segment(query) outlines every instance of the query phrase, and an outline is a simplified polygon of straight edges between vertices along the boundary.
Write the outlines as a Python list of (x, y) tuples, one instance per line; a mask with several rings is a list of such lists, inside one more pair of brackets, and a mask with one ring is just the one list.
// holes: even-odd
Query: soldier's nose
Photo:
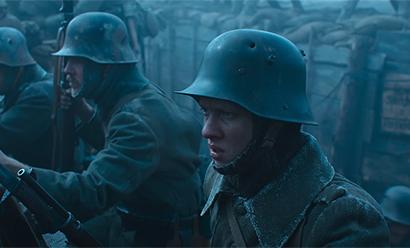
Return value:
[(208, 139), (212, 139), (221, 138), (223, 135), (222, 131), (219, 126), (217, 122), (213, 116), (209, 116), (208, 119), (204, 121), (204, 124), (201, 133), (204, 138)]
[(66, 64), (64, 68), (64, 73), (69, 74), (71, 74), (73, 71), (72, 61), (69, 59), (66, 63)]

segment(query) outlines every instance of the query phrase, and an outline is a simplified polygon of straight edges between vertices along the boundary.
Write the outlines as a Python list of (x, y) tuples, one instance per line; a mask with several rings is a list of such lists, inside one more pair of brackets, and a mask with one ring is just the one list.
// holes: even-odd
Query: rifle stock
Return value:
[(102, 245), (97, 241), (86, 231), (82, 227), (80, 222), (69, 212), (62, 207), (47, 191), (42, 188), (26, 170), (22, 169), (17, 173), (18, 177), (15, 176), (0, 164), (0, 182), (6, 189), (10, 191), (13, 196), (26, 206), (26, 207), (35, 217), (40, 224), (40, 226), (48, 232), (52, 233), (58, 231), (63, 232), (71, 243), (80, 247), (99, 247)]
[[(51, 169), (59, 171), (66, 171), (70, 169), (74, 161), (74, 145), (75, 141), (74, 130), (74, 117), (72, 109), (64, 110), (59, 108), (60, 95), (63, 90), (70, 87), (64, 76), (64, 57), (58, 57), (55, 64), (53, 85), (54, 87), (54, 101), (52, 115), (51, 117), (53, 125), (53, 140), (52, 163)], [(62, 7), (60, 8), (60, 12), (64, 13), (64, 19), (62, 22), (58, 31), (57, 40), (59, 50), (63, 46), (67, 25), (72, 18), (73, 8), (73, 4), (71, 0), (62, 0)]]

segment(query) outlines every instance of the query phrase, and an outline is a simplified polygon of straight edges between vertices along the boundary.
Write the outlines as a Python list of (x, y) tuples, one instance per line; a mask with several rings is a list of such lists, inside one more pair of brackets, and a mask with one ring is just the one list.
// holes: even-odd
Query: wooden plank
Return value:
[(375, 50), (382, 53), (386, 54), (389, 60), (392, 60), (400, 62), (410, 63), (410, 32), (390, 31), (379, 31), (377, 34), (377, 38)]
[(385, 65), (385, 71), (393, 71), (399, 73), (408, 73), (410, 70), (410, 63), (399, 62), (390, 60), (387, 59)]
[(189, 22), (189, 24), (181, 25), (176, 26), (175, 30), (175, 34), (176, 38), (183, 38), (187, 39), (192, 40), (193, 34), (192, 26)]
[(368, 70), (378, 72), (382, 71), (385, 65), (386, 58), (386, 54), (382, 53), (371, 53), (373, 54), (369, 54), (366, 69)]
[[(312, 59), (316, 63), (322, 63), (329, 64), (334, 66), (338, 66), (347, 67), (351, 50), (347, 48), (341, 47), (336, 47), (328, 45), (320, 45), (314, 48), (314, 54)], [(367, 61), (366, 69), (372, 71), (379, 71), (383, 69), (386, 58), (386, 55), (383, 53), (374, 52), (370, 54), (369, 53)], [(305, 44), (300, 46), (305, 51), (309, 47)]]
[(410, 74), (394, 73), (387, 73), (384, 77), (385, 81), (390, 82), (410, 82)]
[[(342, 66), (347, 66), (349, 59), (350, 50), (346, 48), (338, 48), (328, 45), (320, 45), (314, 48), (313, 62), (320, 63), (332, 64)], [(305, 51), (308, 51), (308, 46), (307, 44), (303, 44), (299, 46), (299, 47)]]
[(394, 134), (403, 134), (410, 135), (410, 75), (393, 73), (389, 73), (391, 74), (386, 74), (385, 79), (382, 96), (381, 131)]
[(387, 132), (395, 134), (403, 134), (410, 135), (410, 120), (404, 119), (400, 119), (384, 117), (382, 120), (381, 125), (382, 130), (385, 132)]

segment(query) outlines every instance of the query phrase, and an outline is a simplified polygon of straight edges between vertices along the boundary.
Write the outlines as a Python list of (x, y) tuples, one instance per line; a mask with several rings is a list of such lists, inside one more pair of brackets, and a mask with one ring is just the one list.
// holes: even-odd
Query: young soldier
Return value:
[(308, 103), (305, 91), (306, 85), (306, 68), (301, 51), (287, 39), (273, 33), (255, 30), (242, 29), (227, 32), (217, 37), (208, 45), (198, 74), (192, 85), (179, 93), (191, 96), (197, 100), (204, 112), (204, 123), (202, 134), (208, 141), (212, 162), (207, 171), (204, 188), (208, 200), (202, 213), (210, 212), (211, 224), (211, 246), (258, 246), (271, 247), (294, 246), (316, 247), (331, 246), (381, 246), (388, 245), (388, 229), (376, 201), (362, 189), (334, 171), (315, 138), (301, 131), (301, 124), (315, 124)]

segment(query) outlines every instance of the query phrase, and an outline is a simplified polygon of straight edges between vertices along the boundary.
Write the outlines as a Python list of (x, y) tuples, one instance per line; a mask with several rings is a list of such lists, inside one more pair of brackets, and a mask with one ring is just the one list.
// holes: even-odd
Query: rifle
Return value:
[[(54, 98), (53, 109), (51, 118), (53, 127), (53, 140), (52, 163), (51, 169), (59, 171), (65, 171), (70, 169), (74, 161), (74, 145), (75, 141), (74, 130), (74, 115), (72, 109), (65, 110), (58, 107), (62, 90), (70, 88), (69, 84), (64, 76), (64, 57), (58, 57), (55, 64), (53, 85), (54, 87)], [(59, 11), (64, 14), (64, 20), (62, 21), (58, 31), (57, 39), (57, 43), (59, 50), (63, 45), (67, 26), (73, 15), (73, 0), (62, 0), (62, 5)]]
[(83, 229), (80, 222), (75, 218), (73, 214), (64, 209), (42, 186), (38, 184), (34, 178), (24, 169), (19, 170), (16, 177), (2, 165), (0, 165), (0, 183), (32, 213), (40, 224), (41, 227), (51, 233), (58, 231), (64, 233), (69, 241), (76, 246), (83, 247), (101, 247), (101, 244), (90, 235), (87, 231)]
[[(46, 242), (40, 233), (36, 225), (35, 224), (36, 222), (29, 212), (23, 210), (21, 205), (17, 201), (14, 197), (8, 197), (9, 191), (4, 191), (7, 193), (4, 193), (0, 203), (0, 216), (1, 220), (0, 227), (0, 247), (46, 247)], [(18, 229), (18, 232), (14, 231)]]

